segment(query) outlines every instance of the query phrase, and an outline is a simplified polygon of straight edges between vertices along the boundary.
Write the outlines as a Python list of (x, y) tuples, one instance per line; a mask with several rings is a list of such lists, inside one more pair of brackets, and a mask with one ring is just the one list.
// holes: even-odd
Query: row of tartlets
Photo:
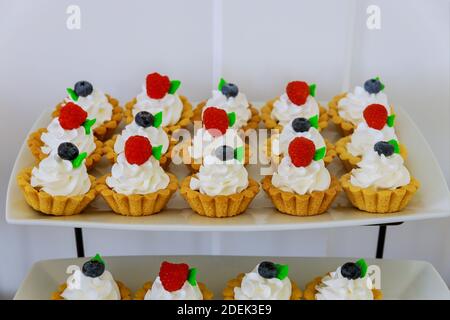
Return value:
[[(289, 266), (268, 261), (262, 261), (250, 272), (240, 274), (226, 283), (223, 290), (223, 299), (228, 300), (376, 300), (382, 299), (382, 293), (368, 273), (369, 267), (363, 258), (354, 262), (352, 261), (339, 266), (336, 270), (315, 278), (308, 283), (303, 291), (298, 287), (295, 281), (289, 278)], [(197, 281), (197, 276), (201, 277), (197, 268), (191, 268), (185, 263), (162, 262), (159, 273), (156, 277), (144, 283), (141, 288), (132, 294), (129, 288), (122, 281), (116, 281), (111, 273), (107, 270), (105, 261), (98, 254), (80, 266), (76, 265), (68, 266), (66, 272), (70, 275), (65, 282), (50, 297), (55, 300), (199, 300), (213, 300), (213, 294), (204, 283)]]
[[(30, 135), (28, 142), (31, 151), (39, 162), (35, 168), (27, 168), (18, 175), (18, 182), (28, 204), (36, 210), (51, 215), (71, 215), (80, 213), (100, 194), (115, 213), (130, 216), (150, 215), (162, 211), (179, 186), (176, 176), (166, 171), (171, 159), (171, 152), (175, 144), (170, 135), (176, 130), (188, 126), (192, 120), (201, 120), (203, 127), (196, 131), (186, 149), (193, 174), (181, 181), (180, 193), (196, 213), (211, 217), (230, 217), (243, 213), (259, 191), (259, 184), (249, 177), (245, 165), (249, 155), (249, 148), (239, 134), (240, 129), (256, 129), (261, 116), (237, 86), (222, 79), (210, 99), (199, 104), (194, 110), (186, 98), (177, 94), (180, 82), (153, 72), (147, 76), (141, 93), (125, 106), (124, 113), (115, 99), (96, 89), (87, 81), (77, 82), (73, 88), (67, 88), (68, 97), (57, 106), (49, 126)], [(399, 143), (394, 129), (395, 115), (383, 91), (384, 86), (378, 78), (365, 81), (364, 88), (357, 86), (353, 92), (339, 95), (330, 102), (328, 113), (315, 99), (316, 86), (302, 81), (290, 82), (281, 96), (268, 102), (262, 109), (261, 117), (267, 128), (281, 130), (269, 138), (265, 144), (265, 152), (276, 168), (273, 175), (265, 176), (261, 183), (263, 189), (280, 212), (298, 216), (307, 216), (320, 214), (327, 211), (342, 187), (352, 204), (360, 210), (377, 213), (398, 212), (407, 205), (419, 186), (404, 165), (407, 149)], [(329, 114), (345, 136), (334, 146), (323, 138), (320, 131), (327, 126)], [(104, 154), (113, 164), (110, 174), (97, 179), (88, 173)], [(337, 153), (350, 172), (338, 179), (330, 174), (326, 166)], [(113, 135), (125, 114), (127, 125), (120, 135)]]

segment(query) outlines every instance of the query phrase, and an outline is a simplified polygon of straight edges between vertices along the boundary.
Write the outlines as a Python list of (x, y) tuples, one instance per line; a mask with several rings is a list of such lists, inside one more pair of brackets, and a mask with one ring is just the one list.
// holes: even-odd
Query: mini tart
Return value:
[[(277, 129), (281, 131), (284, 127), (278, 123), (278, 121), (272, 118), (271, 114), (274, 107), (274, 103), (280, 98), (276, 98), (266, 102), (266, 104), (262, 107), (261, 112), (261, 117), (267, 129)], [(320, 131), (327, 127), (328, 123), (328, 112), (324, 107), (319, 104), (319, 126), (318, 130)]]
[(194, 211), (200, 215), (216, 218), (222, 218), (235, 216), (244, 212), (259, 191), (259, 184), (254, 180), (250, 178), (248, 187), (239, 193), (225, 196), (221, 195), (215, 197), (203, 194), (190, 188), (190, 183), (192, 176), (187, 176), (182, 182), (180, 192), (183, 197), (188, 203)]
[[(350, 153), (347, 149), (347, 145), (351, 140), (351, 135), (342, 138), (337, 142), (335, 148), (338, 155), (343, 164), (347, 171), (351, 171), (352, 169), (357, 168), (357, 164), (362, 160), (362, 156), (355, 156)], [(404, 145), (400, 144), (400, 154), (405, 161), (407, 157), (407, 150)]]
[[(118, 135), (114, 135), (113, 137), (104, 143), (103, 148), (103, 153), (108, 160), (113, 164), (117, 162), (117, 154), (114, 150), (114, 146), (116, 142)], [(174, 147), (177, 143), (177, 141), (173, 141), (169, 135), (169, 145), (166, 153), (161, 155), (161, 157), (159, 161), (161, 167), (166, 170), (169, 166), (171, 162), (171, 157), (172, 151)]]
[[(318, 277), (314, 279), (314, 280), (307, 284), (305, 289), (303, 299), (306, 300), (316, 300), (315, 295), (319, 292), (316, 290), (316, 286), (320, 284), (322, 277)], [(376, 289), (372, 289), (374, 300), (382, 300), (383, 296), (381, 290)]]
[(331, 176), (331, 181), (329, 189), (322, 191), (315, 191), (309, 194), (301, 195), (291, 192), (287, 192), (275, 187), (272, 183), (272, 176), (265, 176), (262, 181), (262, 187), (277, 209), (279, 211), (286, 214), (297, 216), (312, 216), (321, 214), (328, 210), (337, 195), (341, 189), (338, 180), (333, 176)]
[[(118, 100), (108, 95), (106, 95), (110, 104), (111, 104), (113, 108), (112, 112), (112, 116), (111, 120), (105, 122), (98, 127), (94, 129), (94, 134), (99, 141), (104, 141), (111, 137), (114, 132), (119, 125), (122, 120), (123, 116), (123, 111), (119, 104)], [(57, 105), (55, 110), (52, 114), (52, 118), (58, 117), (60, 112), (61, 107), (66, 103), (62, 102)]]
[[(49, 156), (48, 155), (41, 151), (44, 143), (41, 139), (42, 134), (47, 132), (47, 128), (41, 128), (29, 136), (27, 143), (30, 150), (33, 155), (38, 163)], [(96, 149), (86, 159), (85, 163), (87, 170), (91, 170), (101, 159), (103, 155), (103, 143), (94, 136), (94, 141), (96, 145)]]
[[(130, 289), (125, 286), (122, 282), (118, 281), (116, 281), (117, 285), (118, 285), (121, 297), (121, 300), (131, 300), (131, 293)], [(61, 295), (67, 287), (67, 283), (63, 283), (65, 284), (60, 285), (57, 291), (51, 294), (51, 300), (65, 300)]]
[(362, 188), (352, 185), (350, 182), (351, 173), (347, 173), (340, 178), (340, 182), (348, 198), (352, 204), (354, 206), (360, 210), (372, 213), (388, 213), (397, 212), (403, 210), (409, 202), (418, 189), (420, 185), (419, 181), (412, 177), (409, 184), (392, 190), (388, 189), (384, 190), (376, 190), (373, 188)]
[(48, 215), (61, 216), (68, 216), (81, 213), (87, 206), (90, 203), (95, 199), (97, 192), (95, 187), (96, 181), (93, 176), (89, 176), (91, 183), (91, 188), (86, 194), (82, 195), (68, 197), (66, 196), (53, 196), (41, 190), (32, 187), (30, 182), (32, 173), (32, 168), (27, 168), (21, 171), (17, 177), (17, 182), (24, 195), (26, 202), (35, 210)]
[(164, 209), (164, 208), (172, 196), (176, 191), (178, 187), (177, 178), (172, 174), (168, 173), (170, 180), (169, 185), (164, 189), (159, 190), (156, 192), (143, 195), (126, 195), (118, 193), (111, 189), (106, 183), (106, 178), (111, 175), (104, 176), (98, 180), (97, 186), (97, 190), (114, 212), (121, 215), (128, 216), (148, 216), (159, 212)]
[[(153, 282), (149, 281), (144, 284), (142, 288), (141, 288), (135, 293), (134, 300), (144, 300), (144, 298), (148, 290), (152, 288)], [(212, 300), (213, 296), (213, 294), (206, 286), (206, 285), (200, 282), (197, 282), (197, 286), (198, 285), (203, 297), (203, 300)]]
[[(167, 133), (172, 133), (178, 129), (187, 127), (190, 123), (193, 115), (192, 106), (188, 99), (184, 96), (178, 95), (183, 105), (183, 110), (181, 116), (179, 120), (176, 124), (168, 126), (163, 128)], [(135, 98), (127, 103), (126, 102), (125, 109), (125, 118), (126, 124), (130, 124), (134, 120), (133, 111), (134, 106), (137, 102), (137, 98)]]
[[(223, 296), (224, 300), (235, 300), (234, 295), (234, 288), (239, 287), (240, 287), (243, 279), (245, 275), (246, 274), (242, 273), (235, 278), (228, 281), (226, 287), (223, 291)], [(291, 280), (292, 290), (290, 300), (301, 300), (301, 299), (303, 295), (302, 291), (298, 288), (297, 284)]]
[[(272, 155), (272, 142), (276, 135), (273, 135), (265, 141), (264, 146), (264, 153), (270, 160), (272, 162), (276, 164), (279, 164), (282, 158), (282, 155)], [(326, 151), (325, 158), (324, 156), (323, 160), (325, 164), (326, 165), (330, 164), (336, 155), (337, 154), (335, 148), (335, 147), (329, 140), (325, 139)]]
[[(248, 130), (249, 129), (254, 129), (258, 128), (259, 123), (261, 119), (258, 111), (252, 104), (248, 104), (251, 112), (251, 116), (246, 125), (240, 129), (244, 130), (244, 132)], [(207, 100), (200, 102), (195, 108), (193, 112), (193, 121), (202, 121), (202, 113), (203, 109), (206, 104)]]

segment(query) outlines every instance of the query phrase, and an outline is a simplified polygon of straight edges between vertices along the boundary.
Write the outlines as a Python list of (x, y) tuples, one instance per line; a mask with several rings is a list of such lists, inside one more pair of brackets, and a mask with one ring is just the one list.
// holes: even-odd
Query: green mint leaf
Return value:
[(168, 93), (171, 94), (175, 94), (176, 90), (177, 91), (181, 84), (181, 81), (177, 80), (173, 80), (171, 81), (170, 82), (170, 87)]
[(163, 115), (162, 111), (159, 112), (154, 115), (154, 121), (153, 125), (155, 128), (159, 128), (161, 126), (162, 122)]
[(76, 169), (80, 167), (85, 159), (87, 158), (87, 154), (88, 153), (84, 152), (80, 154), (72, 161), (73, 168)]
[(324, 147), (326, 146), (322, 147), (316, 150), (314, 157), (314, 160), (317, 161), (321, 160), (325, 157), (326, 151), (326, 147)]
[(275, 264), (278, 273), (277, 277), (279, 280), (283, 280), (287, 277), (289, 273), (289, 269), (288, 265)]
[(96, 119), (86, 119), (86, 120), (82, 125), (85, 129), (85, 134), (87, 135), (91, 134), (91, 130), (92, 126), (96, 123)]
[(235, 112), (232, 112), (227, 114), (229, 121), (229, 126), (230, 128), (235, 124), (236, 120), (236, 116)]
[(191, 268), (190, 270), (189, 268), (188, 278), (187, 280), (189, 284), (193, 285), (191, 286), (196, 286), (197, 284), (196, 277), (197, 273), (197, 269), (195, 268)]
[(156, 158), (154, 159), (160, 160), (160, 159), (162, 155), (162, 145), (158, 145), (160, 146), (153, 147), (152, 150), (152, 155)]
[(222, 91), (222, 87), (227, 83), (223, 78), (221, 78), (218, 85), (218, 90), (221, 91)]
[(365, 260), (363, 259), (359, 259), (355, 264), (359, 266), (361, 270), (361, 278), (365, 277), (367, 273), (368, 266)]
[(310, 118), (309, 117), (309, 121), (311, 125), (311, 126), (317, 129), (319, 128), (319, 117), (320, 116), (316, 115), (314, 116)]
[(66, 90), (71, 99), (76, 102), (77, 101), (79, 97), (78, 96), (72, 88), (67, 88)]
[(316, 84), (311, 84), (309, 87), (309, 94), (313, 97), (315, 97), (316, 88)]
[(387, 142), (392, 145), (393, 145), (394, 149), (394, 153), (400, 154), (398, 153), (400, 153), (400, 149), (398, 141), (394, 139), (392, 139)]
[(243, 162), (244, 156), (244, 146), (241, 146), (237, 148), (234, 151), (234, 158), (239, 161), (242, 162)]

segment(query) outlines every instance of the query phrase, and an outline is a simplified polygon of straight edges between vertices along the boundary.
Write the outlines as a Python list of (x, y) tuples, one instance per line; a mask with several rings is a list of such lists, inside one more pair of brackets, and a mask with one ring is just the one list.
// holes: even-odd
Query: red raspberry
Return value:
[(141, 136), (132, 136), (125, 142), (125, 156), (129, 164), (133, 164), (142, 165), (151, 157), (152, 153), (152, 147), (151, 143), (148, 138)]
[(388, 113), (386, 107), (380, 104), (372, 104), (370, 105), (369, 105), (364, 109), (363, 114), (365, 120), (369, 127), (379, 130), (381, 130), (385, 125), (387, 121)]
[(170, 81), (168, 77), (167, 76), (163, 76), (158, 73), (153, 73), (146, 76), (146, 88), (147, 94), (150, 98), (155, 99), (162, 99), (168, 92), (170, 88)]
[(164, 261), (161, 265), (159, 276), (162, 284), (165, 290), (172, 292), (176, 291), (182, 288), (184, 284), (188, 277), (189, 270), (189, 266), (186, 264), (175, 264)]
[(59, 122), (62, 128), (66, 130), (70, 130), (79, 128), (86, 120), (89, 114), (79, 106), (73, 102), (69, 102), (61, 108), (59, 118)]
[(309, 165), (312, 161), (314, 157), (316, 149), (314, 143), (310, 140), (306, 138), (302, 137), (295, 137), (290, 143), (288, 148), (288, 152), (292, 163), (297, 167), (305, 167)]
[(225, 134), (229, 126), (229, 121), (228, 116), (225, 110), (214, 107), (209, 107), (204, 110), (203, 115), (203, 122), (204, 126), (212, 136), (216, 137)]
[(299, 106), (304, 105), (309, 95), (309, 87), (307, 83), (303, 81), (293, 81), (289, 83), (288, 84), (286, 88), (286, 92), (291, 102)]

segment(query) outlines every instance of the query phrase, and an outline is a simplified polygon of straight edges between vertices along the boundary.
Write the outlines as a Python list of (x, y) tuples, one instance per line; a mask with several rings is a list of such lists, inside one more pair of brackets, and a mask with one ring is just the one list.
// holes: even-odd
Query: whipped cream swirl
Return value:
[(364, 154), (373, 149), (374, 146), (377, 142), (382, 141), (398, 140), (394, 128), (389, 126), (385, 125), (382, 130), (373, 129), (368, 126), (366, 122), (360, 122), (351, 137), (351, 141), (347, 145), (347, 150), (354, 156), (360, 156)]
[(321, 148), (325, 146), (325, 142), (322, 136), (316, 128), (312, 127), (307, 131), (301, 132), (296, 132), (292, 127), (292, 120), (288, 125), (283, 127), (281, 134), (272, 139), (272, 153), (276, 155), (287, 154), (288, 152), (289, 143), (296, 137), (303, 137), (313, 141), (316, 148), (316, 150)]
[(84, 164), (75, 169), (70, 161), (63, 160), (58, 156), (56, 152), (52, 152), (49, 156), (40, 162), (38, 167), (33, 168), (30, 182), (33, 187), (38, 188), (52, 196), (69, 196), (67, 197), (82, 195), (86, 194), (91, 189), (91, 182), (87, 173), (87, 170)]
[(117, 138), (114, 147), (114, 151), (118, 154), (124, 151), (125, 144), (128, 139), (132, 136), (142, 136), (148, 138), (153, 146), (157, 146), (162, 145), (162, 154), (166, 153), (168, 149), (169, 143), (169, 138), (166, 132), (160, 127), (159, 128), (151, 127), (145, 128), (138, 125), (134, 121), (126, 126), (121, 134)]
[(308, 119), (316, 115), (319, 115), (319, 107), (317, 102), (313, 96), (309, 95), (305, 103), (300, 106), (296, 105), (289, 100), (288, 95), (285, 93), (280, 96), (280, 97), (274, 104), (273, 109), (271, 115), (275, 120), (278, 120), (279, 124), (283, 126), (283, 127), (289, 124), (289, 122), (296, 118), (301, 117)]
[(207, 101), (205, 107), (202, 109), (205, 110), (209, 106), (213, 106), (224, 110), (228, 113), (235, 112), (236, 116), (236, 121), (233, 126), (233, 128), (241, 128), (246, 125), (251, 116), (250, 106), (245, 94), (239, 92), (236, 97), (231, 97), (227, 98), (221, 91), (217, 90), (212, 90), (212, 97)]
[(166, 291), (161, 282), (160, 277), (157, 277), (152, 286), (147, 292), (143, 300), (203, 300), (203, 296), (199, 288), (198, 283), (196, 286), (192, 286), (191, 284), (186, 281), (185, 282), (181, 289), (173, 292)]

